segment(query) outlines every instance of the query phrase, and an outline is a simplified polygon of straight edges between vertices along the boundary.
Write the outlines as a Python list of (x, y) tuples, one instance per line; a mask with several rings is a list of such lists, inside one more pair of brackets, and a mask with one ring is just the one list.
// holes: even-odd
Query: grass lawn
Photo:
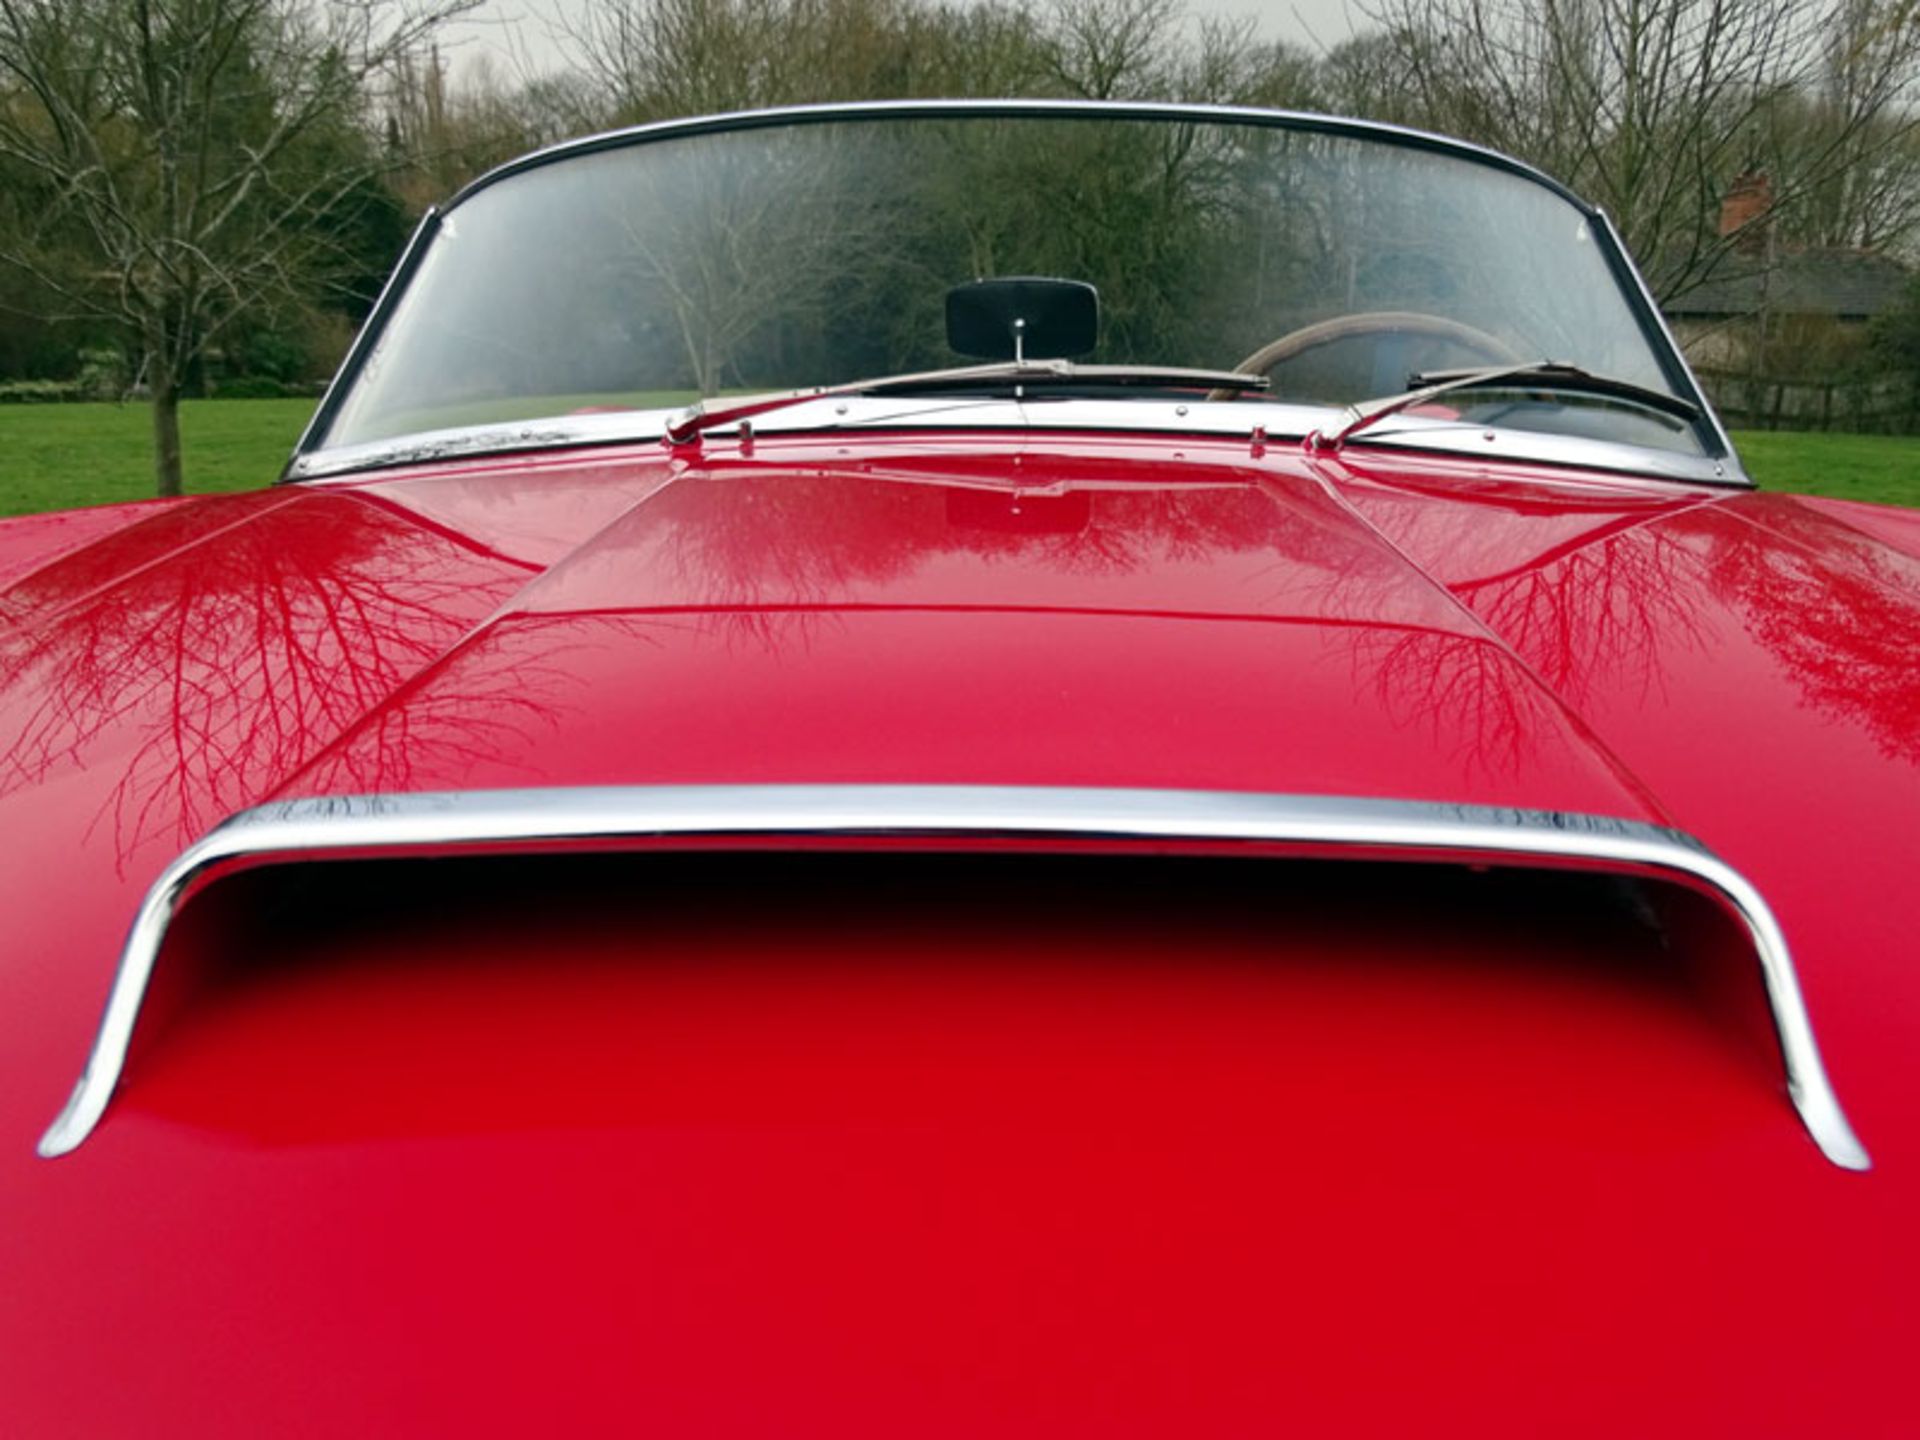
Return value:
[(1794, 432), (1737, 431), (1732, 438), (1752, 477), (1764, 488), (1822, 495), (1834, 498), (1920, 507), (1920, 437)]
[[(0, 515), (12, 515), (151, 497), (154, 492), (150, 411), (144, 404), (90, 404), (0, 405)], [(180, 409), (186, 488), (191, 492), (234, 490), (266, 486), (278, 475), (315, 404), (310, 399), (285, 400), (186, 400)]]
[[(152, 493), (149, 411), (142, 404), (0, 405), (0, 516), (149, 497)], [(1734, 437), (1749, 470), (1763, 487), (1920, 507), (1920, 438), (1744, 431)], [(266, 485), (278, 474), (313, 407), (308, 400), (188, 400), (181, 407), (187, 489), (194, 492), (242, 489)]]

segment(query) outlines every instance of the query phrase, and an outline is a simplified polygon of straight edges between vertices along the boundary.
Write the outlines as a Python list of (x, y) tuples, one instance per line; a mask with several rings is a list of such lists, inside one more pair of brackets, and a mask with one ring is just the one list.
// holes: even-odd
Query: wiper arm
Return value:
[(1084, 385), (1251, 391), (1268, 389), (1267, 377), (1229, 371), (1149, 366), (1078, 365), (1064, 359), (989, 364), (899, 375), (739, 399), (718, 404), (702, 401), (676, 415), (666, 426), (666, 439), (673, 444), (691, 443), (704, 431), (818, 399), (839, 396), (948, 392), (1012, 384), (1018, 388)]
[(1412, 388), (1401, 394), (1359, 402), (1347, 408), (1348, 422), (1331, 436), (1317, 430), (1307, 438), (1309, 447), (1318, 450), (1338, 450), (1345, 441), (1385, 418), (1454, 391), (1485, 387), (1509, 380), (1528, 379), (1541, 382), (1540, 388), (1627, 399), (1684, 421), (1700, 419), (1701, 408), (1686, 399), (1622, 379), (1598, 374), (1561, 362), (1539, 361), (1476, 369), (1424, 372), (1411, 377)]

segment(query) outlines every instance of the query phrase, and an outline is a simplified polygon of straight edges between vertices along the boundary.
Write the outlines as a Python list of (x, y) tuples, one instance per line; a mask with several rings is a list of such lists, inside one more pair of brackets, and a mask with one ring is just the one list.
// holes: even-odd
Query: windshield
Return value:
[[(816, 386), (969, 363), (948, 344), (947, 292), (982, 277), (1053, 276), (1094, 286), (1100, 311), (1090, 364), (1256, 369), (1273, 383), (1261, 397), (1212, 396), (1216, 405), (1341, 404), (1405, 390), (1415, 375), (1544, 359), (1673, 394), (1672, 383), (1584, 212), (1547, 185), (1481, 160), (1384, 139), (1224, 119), (900, 114), (652, 138), (543, 162), (480, 187), (448, 212), (321, 437), (332, 447), (494, 422), (679, 405), (699, 397)], [(1615, 398), (1509, 388), (1486, 397), (1453, 395), (1440, 419), (1495, 405), (1503, 423), (1700, 453), (1691, 426)]]

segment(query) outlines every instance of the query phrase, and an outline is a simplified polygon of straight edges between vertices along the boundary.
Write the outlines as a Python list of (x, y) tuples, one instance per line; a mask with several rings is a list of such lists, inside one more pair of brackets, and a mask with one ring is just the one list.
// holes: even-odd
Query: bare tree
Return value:
[(1776, 228), (1784, 240), (1811, 245), (1883, 249), (1908, 241), (1920, 223), (1920, 135), (1909, 112), (1912, 53), (1916, 20), (1911, 4), (1899, 9), (1871, 0), (1842, 0), (1824, 37), (1820, 74), (1806, 92), (1781, 98), (1769, 111), (1760, 162), (1771, 175), (1805, 180), (1796, 187), (1795, 203), (1778, 210)]
[(824, 331), (834, 323), (830, 290), (837, 278), (864, 273), (885, 239), (875, 193), (890, 187), (870, 175), (891, 157), (876, 155), (870, 168), (858, 137), (847, 137), (830, 148), (811, 135), (795, 139), (801, 162), (776, 141), (748, 153), (717, 147), (701, 158), (699, 185), (672, 185), (672, 175), (633, 174), (619, 203), (624, 268), (643, 299), (634, 299), (636, 313), (655, 309), (678, 342), (698, 392), (711, 397), (727, 384), (749, 383), (771, 337), (765, 334), (769, 315)]
[(455, 75), (436, 46), (397, 58), (386, 85), (383, 122), (386, 153), (397, 165), (388, 182), (413, 214), (444, 201), (477, 175), (527, 152), (604, 126), (604, 117), (586, 100), (584, 80), (574, 75), (528, 76), (520, 66), (504, 67), (484, 52), (466, 59)]
[(579, 65), (613, 101), (608, 120), (630, 121), (772, 104), (902, 97), (1017, 96), (1184, 99), (1263, 104), (1300, 104), (1313, 98), (1313, 63), (1305, 53), (1284, 43), (1259, 41), (1253, 20), (1194, 19), (1185, 0), (848, 0), (601, 0), (563, 32)]
[(74, 315), (115, 323), (136, 346), (152, 401), (156, 483), (163, 496), (182, 491), (178, 399), (193, 364), (240, 318), (274, 300), (308, 295), (339, 260), (338, 225), (393, 159), (369, 143), (361, 127), (382, 75), (471, 0), (0, 0), (0, 155), (31, 181), (0, 220), (0, 261), (29, 272), (61, 296)]
[(1043, 38), (1048, 67), (1061, 90), (1070, 95), (1106, 100), (1164, 94), (1171, 84), (1177, 32), (1184, 17), (1180, 0), (1053, 0)]
[(582, 67), (613, 100), (611, 119), (628, 122), (732, 109), (823, 100), (881, 98), (921, 93), (913, 35), (925, 15), (909, 0), (605, 0), (586, 9), (564, 32)]
[(1367, 12), (1383, 29), (1379, 47), (1356, 56), (1351, 76), (1373, 90), (1395, 89), (1410, 100), (1396, 117), (1483, 141), (1531, 160), (1607, 208), (1666, 300), (1691, 289), (1742, 237), (1719, 228), (1719, 200), (1735, 174), (1758, 165), (1777, 164), (1771, 209), (1750, 222), (1768, 225), (1839, 186), (1871, 185), (1875, 166), (1904, 146), (1917, 121), (1910, 104), (1920, 60), (1920, 13), (1911, 0), (1412, 0), (1378, 0)]

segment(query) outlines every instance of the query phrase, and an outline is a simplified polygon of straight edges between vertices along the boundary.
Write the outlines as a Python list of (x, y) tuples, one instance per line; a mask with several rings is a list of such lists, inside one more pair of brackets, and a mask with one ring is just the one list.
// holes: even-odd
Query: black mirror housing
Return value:
[(1039, 277), (1006, 277), (978, 280), (953, 287), (946, 295), (946, 321), (949, 346), (960, 354), (991, 360), (1036, 360), (1074, 357), (1093, 351), (1098, 339), (1098, 300), (1096, 287), (1081, 281)]

